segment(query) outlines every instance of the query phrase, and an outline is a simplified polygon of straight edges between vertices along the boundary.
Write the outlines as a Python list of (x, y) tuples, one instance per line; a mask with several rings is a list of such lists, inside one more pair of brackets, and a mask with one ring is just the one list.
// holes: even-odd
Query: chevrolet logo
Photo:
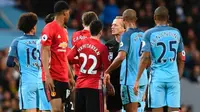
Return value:
[(65, 42), (63, 42), (59, 44), (59, 47), (63, 48), (67, 48), (68, 44)]

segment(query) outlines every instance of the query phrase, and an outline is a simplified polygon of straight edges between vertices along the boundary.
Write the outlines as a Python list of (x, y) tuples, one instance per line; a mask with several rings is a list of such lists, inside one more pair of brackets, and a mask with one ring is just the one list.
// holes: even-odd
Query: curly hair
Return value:
[(29, 12), (30, 13), (25, 13), (21, 15), (18, 21), (18, 29), (24, 32), (25, 33), (29, 33), (34, 27), (37, 23), (38, 19), (37, 20), (37, 15), (35, 13)]

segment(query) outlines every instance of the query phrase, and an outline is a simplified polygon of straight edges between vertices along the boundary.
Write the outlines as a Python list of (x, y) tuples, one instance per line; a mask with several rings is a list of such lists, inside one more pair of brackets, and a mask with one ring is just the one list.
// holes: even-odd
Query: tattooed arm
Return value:
[(150, 52), (144, 52), (141, 57), (140, 61), (139, 68), (137, 76), (136, 81), (139, 81), (140, 78), (145, 68), (146, 69), (147, 68), (151, 60), (150, 59)]

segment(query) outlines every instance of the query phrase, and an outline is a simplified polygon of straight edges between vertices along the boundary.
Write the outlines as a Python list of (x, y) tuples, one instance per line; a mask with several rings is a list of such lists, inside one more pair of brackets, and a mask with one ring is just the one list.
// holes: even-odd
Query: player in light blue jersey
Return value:
[(146, 31), (144, 35), (145, 46), (143, 48), (143, 54), (141, 58), (139, 70), (136, 83), (135, 82), (134, 91), (136, 95), (138, 91), (138, 88), (139, 80), (142, 75), (143, 71), (147, 66), (150, 61), (151, 61), (151, 78), (149, 90), (149, 102), (148, 104), (150, 108), (153, 108), (153, 112), (163, 112), (163, 107), (166, 106), (170, 107), (169, 110), (173, 112), (177, 112), (179, 111), (180, 103), (180, 78), (183, 72), (185, 56), (184, 47), (181, 35), (178, 29), (171, 27), (167, 25), (168, 17), (168, 10), (166, 7), (162, 6), (156, 9), (154, 13), (154, 20), (156, 24), (156, 26)]
[(142, 43), (143, 31), (136, 27), (136, 19), (137, 21), (136, 12), (132, 9), (128, 9), (123, 12), (123, 21), (126, 28), (126, 32), (122, 33), (119, 51), (119, 52), (117, 56), (113, 62), (107, 70), (106, 69), (105, 76), (105, 80), (110, 78), (109, 73), (115, 69), (121, 64), (120, 80), (121, 88), (121, 94), (122, 102), (125, 108), (126, 112), (137, 112), (138, 104), (138, 102), (142, 101), (142, 98), (145, 92), (147, 83), (147, 74), (145, 70), (140, 81), (140, 90), (138, 95), (135, 95), (133, 89), (133, 88), (136, 78), (138, 70), (140, 57), (142, 53), (141, 50), (143, 44)]
[(11, 44), (7, 62), (7, 66), (10, 67), (17, 67), (20, 73), (20, 81), (18, 93), (20, 102), (20, 110), (25, 110), (28, 112), (36, 112), (39, 110), (45, 110), (47, 111), (51, 109), (50, 104), (47, 100), (47, 98), (44, 89), (41, 77), (41, 67), (40, 52), (40, 48), (39, 37), (35, 36), (37, 20), (37, 15), (33, 13), (24, 13), (26, 14), (22, 14), (18, 22), (18, 29), (24, 32), (24, 35), (13, 40), (12, 44)]

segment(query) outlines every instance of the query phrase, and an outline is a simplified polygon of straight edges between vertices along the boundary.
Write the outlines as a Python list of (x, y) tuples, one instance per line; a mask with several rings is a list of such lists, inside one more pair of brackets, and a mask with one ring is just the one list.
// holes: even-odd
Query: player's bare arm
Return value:
[(68, 67), (68, 75), (70, 88), (73, 89), (75, 85), (74, 74), (73, 73), (73, 69), (69, 63), (67, 61)]
[(134, 92), (137, 96), (138, 93), (139, 81), (142, 74), (145, 68), (147, 68), (147, 67), (149, 64), (151, 60), (150, 59), (150, 52), (143, 52), (143, 53), (140, 60), (139, 68), (136, 80), (134, 87)]
[(14, 68), (18, 73), (20, 69), (19, 64), (17, 59), (15, 58), (14, 60), (15, 64)]
[(45, 73), (46, 81), (45, 79), (45, 84), (46, 86), (51, 92), (54, 91), (54, 86), (53, 81), (50, 75), (49, 68), (50, 53), (50, 46), (42, 46), (41, 50), (42, 54), (41, 58), (42, 60), (43, 65)]
[(184, 70), (184, 67), (185, 63), (184, 65), (185, 60), (185, 56), (184, 51), (183, 52), (179, 52), (177, 56), (177, 62), (178, 66), (179, 78), (181, 78)]
[(124, 51), (119, 51), (118, 55), (117, 56), (108, 68), (105, 72), (104, 75), (105, 75), (104, 78), (104, 83), (107, 84), (105, 83), (109, 82), (110, 78), (110, 72), (111, 72), (120, 66), (122, 62), (126, 57), (126, 52)]

